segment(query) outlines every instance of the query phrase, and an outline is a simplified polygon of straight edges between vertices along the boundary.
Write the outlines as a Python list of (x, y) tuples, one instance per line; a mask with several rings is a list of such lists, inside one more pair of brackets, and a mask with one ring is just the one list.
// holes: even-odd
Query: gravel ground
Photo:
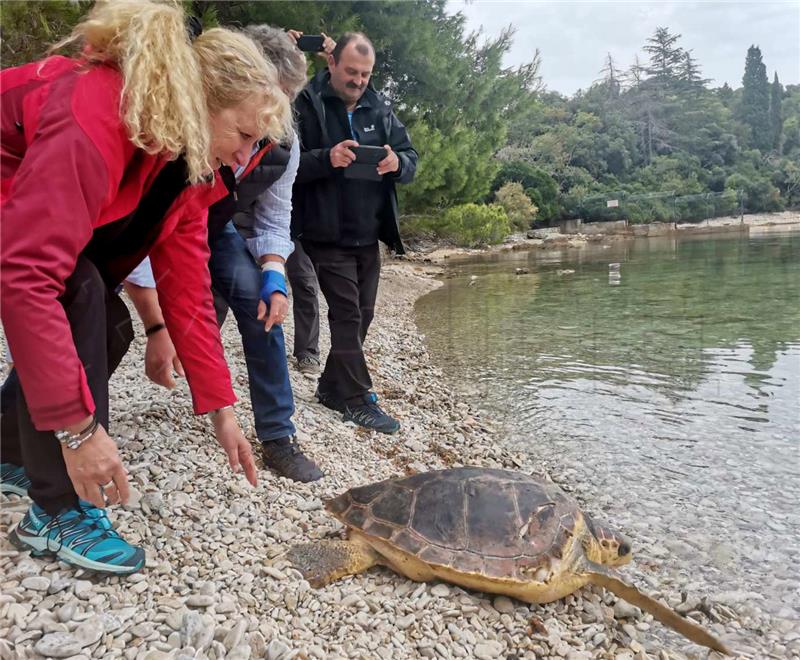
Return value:
[[(413, 301), (437, 285), (435, 268), (413, 260), (386, 263), (375, 320), (365, 350), (381, 402), (404, 426), (398, 435), (386, 437), (345, 424), (313, 400), (314, 383), (291, 369), (297, 408), (295, 420), (304, 449), (320, 463), (327, 477), (312, 485), (295, 484), (261, 469), (256, 489), (231, 474), (204, 418), (193, 417), (186, 383), (169, 393), (144, 378), (142, 329), (112, 381), (112, 435), (118, 438), (135, 493), (131, 503), (110, 513), (122, 535), (147, 548), (146, 570), (129, 578), (99, 578), (58, 562), (32, 558), (9, 545), (6, 532), (23, 516), (27, 500), (3, 499), (0, 542), (0, 659), (41, 657), (167, 659), (414, 658), (606, 658), (632, 660), (707, 657), (707, 652), (666, 631), (649, 616), (594, 587), (547, 606), (531, 606), (443, 584), (416, 584), (380, 568), (314, 591), (283, 558), (292, 542), (339, 533), (341, 526), (322, 509), (322, 500), (351, 486), (404, 473), (464, 464), (550, 472), (567, 487), (570, 474), (503, 448), (503, 429), (465, 404), (439, 368), (432, 364), (413, 320)], [(681, 579), (659, 585), (656, 567), (633, 563), (624, 574), (704, 624), (747, 657), (798, 657), (800, 635), (788, 629), (774, 635), (773, 624), (745, 593), (714, 599), (699, 593), (681, 594)], [(246, 370), (234, 322), (228, 322), (223, 333), (235, 386), (241, 400), (237, 412), (246, 432), (254, 438), (246, 384)]]

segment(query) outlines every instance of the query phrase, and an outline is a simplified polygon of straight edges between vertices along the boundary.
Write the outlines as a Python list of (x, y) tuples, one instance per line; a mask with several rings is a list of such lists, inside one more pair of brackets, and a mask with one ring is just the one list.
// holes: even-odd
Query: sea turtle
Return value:
[(326, 509), (347, 526), (348, 540), (329, 539), (298, 544), (291, 548), (287, 557), (314, 587), (321, 587), (344, 576), (360, 573), (375, 565), (385, 565), (414, 581), (442, 580), (475, 590), (507, 595), (528, 603), (547, 603), (561, 598), (588, 584), (601, 585), (697, 643), (727, 654), (724, 644), (701, 627), (617, 577), (609, 568), (630, 562), (631, 546), (622, 536), (593, 522), (578, 506), (555, 485), (537, 477), (507, 470), (464, 467), (416, 474), (354, 488), (326, 502)]

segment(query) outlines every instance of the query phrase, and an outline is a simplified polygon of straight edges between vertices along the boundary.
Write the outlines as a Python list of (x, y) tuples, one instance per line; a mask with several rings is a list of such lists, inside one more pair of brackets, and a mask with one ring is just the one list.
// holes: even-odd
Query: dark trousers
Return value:
[[(93, 397), (98, 421), (108, 430), (109, 421), (108, 380), (127, 351), (133, 337), (133, 329), (128, 309), (116, 293), (108, 289), (94, 264), (85, 257), (80, 256), (72, 275), (66, 281), (66, 289), (59, 301), (64, 307), (78, 355), (84, 367), (89, 388)], [(60, 444), (52, 431), (38, 431), (33, 425), (16, 371), (12, 370), (2, 388), (0, 399), (0, 453), (2, 461), (24, 466), (27, 475), (31, 481), (30, 497), (50, 514), (55, 514), (65, 508), (77, 506), (78, 498), (67, 473)]]
[(286, 265), (287, 276), (291, 287), (293, 316), (294, 322), (294, 349), (293, 354), (298, 360), (307, 357), (319, 359), (319, 313), (317, 277), (313, 265), (304, 250), (301, 241), (295, 239), (295, 249), (288, 259)]
[(258, 320), (257, 315), (262, 276), (261, 271), (248, 249), (245, 240), (239, 235), (231, 221), (209, 240), (211, 255), (209, 264), (218, 322), (221, 327), (229, 308), (234, 312), (242, 342), (249, 380), (249, 387), (257, 437), (263, 442), (294, 435), (296, 431), (291, 419), (294, 412), (294, 402), (288, 369), (283, 330), (280, 325), (273, 325), (269, 333), (265, 333), (263, 321)]
[(331, 337), (331, 349), (319, 382), (319, 391), (343, 400), (348, 403), (357, 404), (362, 402), (362, 397), (371, 389), (372, 384), (362, 347), (374, 314), (380, 271), (380, 257), (378, 244), (362, 247), (340, 247), (336, 245), (304, 242), (303, 247), (315, 267), (320, 287), (328, 305), (328, 315)]

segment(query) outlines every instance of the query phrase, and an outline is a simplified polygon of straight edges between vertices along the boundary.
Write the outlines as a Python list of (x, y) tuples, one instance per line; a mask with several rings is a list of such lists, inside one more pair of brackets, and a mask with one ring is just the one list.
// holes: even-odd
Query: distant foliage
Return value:
[[(446, 209), (457, 206), (471, 220), (450, 227), (481, 225), (471, 218), (494, 211), (464, 211), (465, 205), (490, 203), (507, 182), (517, 182), (537, 211), (536, 224), (551, 224), (563, 218), (614, 219), (627, 212), (629, 220), (693, 219), (710, 209), (717, 214), (726, 212), (731, 195), (749, 211), (767, 211), (800, 206), (800, 85), (781, 86), (777, 71), (770, 85), (760, 49), (755, 45), (747, 50), (741, 87), (733, 88), (724, 80), (714, 89), (702, 71), (702, 65), (667, 26), (658, 26), (644, 44), (645, 61), (618, 63), (610, 55), (598, 63), (598, 80), (569, 98), (545, 89), (539, 76), (539, 52), (521, 67), (504, 67), (503, 59), (515, 40), (512, 28), (491, 39), (466, 30), (463, 14), (451, 14), (446, 0), (321, 1), (207, 2), (186, 0), (183, 5), (207, 24), (238, 27), (258, 22), (336, 37), (348, 30), (363, 30), (375, 42), (377, 61), (372, 81), (391, 98), (396, 112), (407, 127), (420, 156), (416, 181), (399, 189), (402, 212), (414, 216), (409, 226), (421, 226), (425, 232), (444, 233)], [(51, 44), (67, 34), (91, 3), (51, 0), (44, 2), (1, 2), (0, 11), (4, 67), (40, 58)], [(310, 75), (326, 67), (322, 57), (308, 56)], [(504, 217), (517, 228), (525, 222), (511, 208)], [(607, 207), (606, 200), (624, 197), (629, 203), (614, 210)]]
[(742, 98), (739, 110), (739, 115), (743, 122), (751, 129), (751, 144), (763, 152), (767, 151), (772, 148), (773, 138), (770, 125), (770, 88), (765, 67), (760, 49), (756, 46), (751, 46), (748, 50), (745, 65), (745, 70), (743, 78)]
[(457, 245), (467, 247), (476, 247), (502, 242), (511, 232), (511, 227), (508, 216), (502, 206), (495, 204), (487, 205), (470, 203), (451, 207), (443, 214), (440, 235), (450, 240)]
[(496, 202), (505, 210), (512, 229), (518, 231), (523, 231), (529, 229), (532, 225), (538, 211), (537, 207), (532, 203), (530, 198), (526, 193), (521, 183), (513, 181), (508, 181), (495, 194)]

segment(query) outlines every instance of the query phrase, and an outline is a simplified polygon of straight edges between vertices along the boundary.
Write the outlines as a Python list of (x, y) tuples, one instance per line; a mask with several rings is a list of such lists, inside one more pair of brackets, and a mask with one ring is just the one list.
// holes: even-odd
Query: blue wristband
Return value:
[(288, 297), (288, 293), (286, 283), (285, 276), (279, 272), (272, 270), (267, 270), (262, 273), (262, 286), (260, 292), (260, 297), (269, 307), (271, 295), (277, 292)]

